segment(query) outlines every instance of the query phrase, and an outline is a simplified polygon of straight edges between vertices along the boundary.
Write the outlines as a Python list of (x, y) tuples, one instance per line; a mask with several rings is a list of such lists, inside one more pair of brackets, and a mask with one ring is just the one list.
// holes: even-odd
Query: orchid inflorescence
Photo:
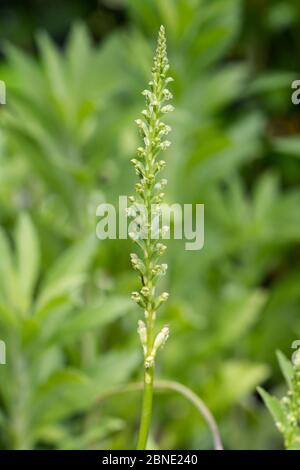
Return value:
[[(145, 109), (141, 111), (142, 117), (136, 121), (143, 140), (143, 145), (137, 148), (137, 157), (131, 160), (140, 181), (135, 186), (135, 195), (129, 198), (131, 205), (128, 209), (128, 215), (134, 217), (139, 214), (134, 223), (132, 221), (133, 229), (129, 231), (129, 236), (140, 247), (142, 254), (142, 259), (135, 253), (131, 254), (131, 262), (133, 267), (139, 274), (142, 285), (140, 292), (132, 292), (132, 298), (140, 307), (144, 309), (145, 321), (139, 320), (138, 325), (138, 331), (143, 349), (146, 369), (153, 367), (157, 350), (165, 344), (169, 334), (168, 326), (164, 326), (160, 332), (155, 336), (154, 331), (154, 324), (157, 310), (168, 298), (168, 292), (163, 292), (159, 296), (156, 292), (157, 283), (160, 277), (165, 275), (168, 265), (157, 262), (159, 258), (165, 251), (167, 247), (158, 240), (168, 231), (169, 227), (159, 227), (159, 217), (161, 210), (160, 205), (164, 196), (164, 190), (168, 181), (164, 178), (158, 180), (158, 175), (165, 167), (165, 160), (159, 158), (159, 154), (170, 146), (170, 141), (165, 138), (171, 130), (170, 126), (161, 121), (162, 116), (170, 112), (175, 108), (167, 102), (172, 98), (172, 94), (168, 88), (168, 84), (173, 80), (168, 74), (169, 67), (166, 50), (166, 42), (164, 26), (160, 27), (157, 46), (152, 69), (152, 79), (149, 83), (149, 88), (143, 91), (146, 103)], [(145, 208), (144, 212), (140, 210), (141, 206)]]

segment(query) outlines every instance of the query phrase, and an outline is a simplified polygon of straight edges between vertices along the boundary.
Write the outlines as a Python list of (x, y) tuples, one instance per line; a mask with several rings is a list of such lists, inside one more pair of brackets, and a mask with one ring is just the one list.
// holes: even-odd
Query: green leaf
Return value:
[(300, 137), (296, 136), (292, 136), (288, 137), (281, 137), (277, 138), (272, 141), (274, 149), (278, 152), (286, 155), (293, 156), (299, 158), (300, 156)]
[(259, 221), (263, 226), (267, 226), (267, 217), (270, 210), (276, 202), (279, 195), (279, 188), (278, 179), (274, 174), (268, 173), (262, 176), (258, 181), (255, 186), (254, 199), (254, 213), (256, 221)]
[(56, 334), (51, 338), (51, 342), (58, 343), (62, 343), (75, 339), (86, 331), (106, 326), (114, 321), (121, 316), (127, 314), (129, 310), (133, 308), (132, 302), (126, 297), (111, 297), (113, 298), (103, 300), (101, 304), (94, 306), (85, 308), (72, 316), (67, 318), (60, 326)]
[(93, 368), (89, 370), (90, 377), (93, 377), (94, 381), (97, 386), (98, 393), (101, 393), (114, 386), (125, 382), (129, 380), (130, 376), (142, 359), (140, 352), (134, 351), (113, 351), (115, 352), (106, 353)]
[(67, 89), (65, 69), (64, 63), (60, 54), (54, 43), (48, 35), (44, 33), (40, 33), (38, 37), (38, 42), (45, 71), (48, 79), (48, 83), (51, 91), (58, 107), (63, 111), (63, 105), (65, 102), (67, 94)]
[(215, 343), (215, 347), (223, 347), (232, 343), (242, 337), (251, 327), (257, 319), (261, 312), (262, 308), (266, 301), (267, 297), (265, 292), (258, 289), (250, 293), (232, 289), (233, 292), (229, 292), (226, 296), (222, 297), (222, 302), (219, 308), (217, 320), (211, 341)]
[(16, 229), (16, 233), (15, 237), (16, 241), (17, 269), (19, 290), (18, 294), (23, 312), (28, 311), (32, 301), (32, 297), (39, 271), (40, 264), (39, 241), (34, 227), (28, 215), (22, 214), (19, 218)]
[[(25, 91), (33, 98), (39, 97), (44, 90), (44, 85), (40, 68), (37, 62), (30, 55), (25, 53), (20, 49), (10, 44), (5, 45), (5, 52), (8, 58), (9, 63), (15, 70), (16, 79), (18, 80), (18, 87)], [(22, 79), (26, 76), (26, 80)]]
[(41, 287), (41, 293), (37, 301), (37, 311), (42, 310), (51, 302), (66, 293), (70, 292), (77, 287), (82, 284), (85, 278), (85, 273), (88, 268), (96, 249), (96, 238), (93, 236), (85, 239), (77, 243), (62, 254), (48, 272), (44, 281)]
[(0, 322), (7, 327), (11, 326), (15, 326), (18, 324), (16, 316), (14, 316), (13, 311), (4, 304), (1, 304), (0, 302)]
[(280, 402), (277, 398), (270, 395), (270, 394), (260, 387), (257, 387), (257, 390), (261, 396), (264, 401), (274, 420), (277, 427), (278, 427), (278, 425), (284, 428), (286, 424), (286, 419), (284, 411), (282, 406)]
[(273, 72), (261, 73), (249, 83), (249, 85), (247, 88), (247, 93), (250, 97), (252, 95), (256, 96), (261, 93), (261, 94), (272, 93), (279, 90), (285, 90), (290, 87), (290, 85), (295, 78), (296, 78), (294, 73), (283, 71), (271, 71)]
[(220, 363), (219, 367), (207, 381), (200, 393), (208, 404), (213, 410), (218, 411), (223, 410), (230, 406), (234, 403), (238, 401), (246, 395), (253, 391), (258, 384), (265, 380), (268, 375), (268, 369), (266, 365), (262, 364), (257, 364), (239, 360), (227, 360)]
[(42, 384), (36, 389), (31, 404), (31, 408), (33, 427), (34, 431), (47, 424), (54, 423), (58, 420), (68, 416), (75, 412), (85, 408), (90, 401), (93, 395), (93, 391), (89, 377), (79, 370), (69, 368), (65, 368), (55, 372)]
[(65, 427), (58, 425), (52, 424), (54, 425), (48, 425), (40, 426), (42, 427), (36, 429), (34, 433), (34, 438), (38, 441), (44, 443), (44, 442), (53, 445), (57, 445), (65, 439), (67, 439), (68, 435), (68, 429)]
[(293, 367), (291, 363), (284, 354), (280, 351), (276, 351), (276, 353), (280, 368), (283, 375), (290, 389), (292, 386)]
[(300, 443), (294, 443), (296, 444), (291, 444), (290, 446), (285, 449), (287, 450), (300, 450)]
[(99, 444), (102, 440), (106, 438), (111, 434), (121, 430), (125, 428), (125, 423), (121, 419), (108, 417), (99, 417), (100, 422), (99, 425), (93, 427), (84, 432), (78, 436), (74, 436), (68, 437), (65, 440), (58, 442), (58, 448), (65, 450), (83, 450), (88, 449), (91, 447), (95, 448), (99, 448)]
[(91, 65), (92, 52), (91, 43), (91, 39), (88, 30), (84, 24), (76, 23), (72, 28), (68, 41), (66, 54), (67, 58), (69, 75), (73, 86), (73, 92), (75, 93), (74, 100), (78, 101), (78, 96), (81, 96), (85, 85), (84, 80), (88, 69)]
[(4, 300), (8, 301), (12, 305), (14, 304), (17, 291), (16, 278), (15, 268), (14, 266), (11, 247), (8, 239), (3, 231), (0, 227), (0, 280), (1, 278), (0, 287), (0, 295), (2, 294)]

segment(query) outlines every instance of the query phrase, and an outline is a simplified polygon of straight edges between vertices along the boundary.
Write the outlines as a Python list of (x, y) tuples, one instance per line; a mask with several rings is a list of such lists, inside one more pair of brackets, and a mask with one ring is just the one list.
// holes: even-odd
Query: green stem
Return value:
[[(197, 395), (190, 389), (184, 385), (178, 382), (170, 380), (159, 380), (154, 382), (153, 388), (159, 390), (171, 390), (180, 394), (193, 404), (202, 417), (204, 418), (211, 432), (215, 450), (223, 450), (222, 442), (219, 430), (216, 422), (212, 414), (209, 409), (200, 397)], [(98, 398), (98, 403), (119, 394), (141, 390), (142, 390), (144, 386), (142, 382), (135, 382), (111, 388), (102, 393)]]
[[(137, 450), (144, 450), (146, 449), (151, 421), (152, 414), (153, 396), (154, 366), (154, 360), (151, 366), (147, 368), (144, 360), (144, 384), (141, 415), (139, 432), (138, 435)], [(153, 287), (151, 279), (151, 257), (152, 255), (150, 234), (148, 236), (146, 243), (146, 262), (147, 284), (151, 292), (151, 296), (149, 299), (147, 307), (148, 313), (148, 318), (146, 319), (147, 333), (147, 346), (146, 357), (150, 356), (152, 352), (154, 340), (154, 323), (156, 315), (152, 307)], [(148, 197), (148, 227), (151, 227), (150, 199)]]
[(145, 369), (144, 374), (144, 391), (143, 396), (141, 417), (140, 426), (138, 437), (137, 450), (144, 450), (146, 449), (149, 432), (151, 421), (152, 412), (153, 394), (154, 369), (154, 366)]

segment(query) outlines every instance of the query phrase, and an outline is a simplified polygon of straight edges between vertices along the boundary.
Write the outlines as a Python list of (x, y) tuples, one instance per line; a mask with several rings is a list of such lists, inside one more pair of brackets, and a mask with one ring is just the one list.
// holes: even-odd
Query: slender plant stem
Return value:
[(142, 407), (140, 426), (138, 437), (137, 450), (142, 450), (146, 449), (151, 420), (152, 413), (153, 393), (154, 370), (154, 366), (144, 370), (144, 387)]
[[(216, 422), (212, 414), (204, 402), (190, 389), (179, 382), (168, 380), (160, 380), (153, 382), (153, 388), (157, 390), (170, 390), (175, 391), (182, 395), (192, 403), (205, 420), (211, 432), (213, 440), (214, 448), (216, 450), (223, 450), (222, 442), (219, 430)], [(143, 390), (144, 386), (143, 382), (134, 382), (109, 389), (98, 397), (98, 402), (100, 402), (115, 395), (139, 390)]]
[[(154, 366), (154, 362), (152, 362), (150, 367), (146, 367), (144, 362), (144, 381), (143, 394), (141, 415), (140, 422), (140, 426), (138, 435), (137, 450), (142, 450), (146, 449), (147, 443), (151, 422), (153, 399)], [(152, 311), (151, 304), (148, 305), (149, 310), (147, 322), (147, 352), (146, 356), (150, 356), (153, 347), (154, 335), (154, 326), (155, 312)], [(149, 247), (147, 251), (149, 260), (149, 255), (151, 248)]]

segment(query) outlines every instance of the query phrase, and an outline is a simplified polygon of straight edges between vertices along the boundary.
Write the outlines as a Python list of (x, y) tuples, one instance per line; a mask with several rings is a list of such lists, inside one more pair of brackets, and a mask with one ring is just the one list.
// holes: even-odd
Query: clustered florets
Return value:
[[(291, 388), (288, 393), (281, 401), (285, 414), (286, 421), (284, 428), (279, 430), (284, 434), (285, 445), (287, 449), (295, 448), (300, 449), (300, 364), (296, 362), (294, 366), (293, 374), (291, 380)], [(300, 360), (300, 354), (299, 357)]]
[[(132, 298), (138, 305), (144, 309), (146, 323), (140, 320), (138, 326), (138, 330), (145, 356), (145, 367), (151, 367), (154, 363), (155, 356), (159, 347), (163, 346), (169, 335), (169, 330), (166, 325), (154, 338), (153, 333), (153, 322), (155, 318), (157, 309), (168, 299), (168, 292), (156, 295), (156, 286), (158, 279), (167, 272), (167, 264), (158, 264), (158, 257), (164, 253), (167, 247), (157, 240), (168, 232), (169, 227), (165, 226), (160, 228), (157, 221), (161, 211), (160, 205), (164, 196), (164, 189), (168, 183), (166, 179), (157, 180), (158, 173), (164, 169), (166, 164), (165, 160), (159, 158), (159, 153), (170, 147), (171, 143), (165, 138), (171, 130), (170, 126), (161, 121), (162, 116), (172, 111), (174, 107), (167, 103), (173, 97), (167, 85), (174, 80), (167, 75), (169, 68), (166, 50), (166, 43), (164, 27), (162, 25), (159, 32), (157, 47), (152, 68), (152, 79), (149, 83), (149, 88), (142, 92), (146, 102), (146, 107), (141, 112), (142, 118), (135, 120), (143, 140), (143, 145), (137, 148), (137, 157), (131, 160), (139, 179), (135, 186), (135, 196), (128, 197), (131, 204), (127, 212), (128, 216), (135, 217), (136, 224), (129, 234), (130, 238), (139, 245), (142, 251), (143, 259), (139, 258), (137, 254), (131, 254), (131, 262), (133, 267), (139, 274), (142, 285), (140, 292), (132, 292)], [(144, 207), (145, 211), (141, 213), (140, 204)]]
[(285, 418), (283, 423), (276, 423), (279, 431), (284, 435), (285, 447), (289, 449), (294, 448), (300, 449), (300, 353), (298, 352), (294, 361), (293, 368), (293, 373), (291, 379), (291, 387), (286, 396), (282, 398), (281, 403)]

